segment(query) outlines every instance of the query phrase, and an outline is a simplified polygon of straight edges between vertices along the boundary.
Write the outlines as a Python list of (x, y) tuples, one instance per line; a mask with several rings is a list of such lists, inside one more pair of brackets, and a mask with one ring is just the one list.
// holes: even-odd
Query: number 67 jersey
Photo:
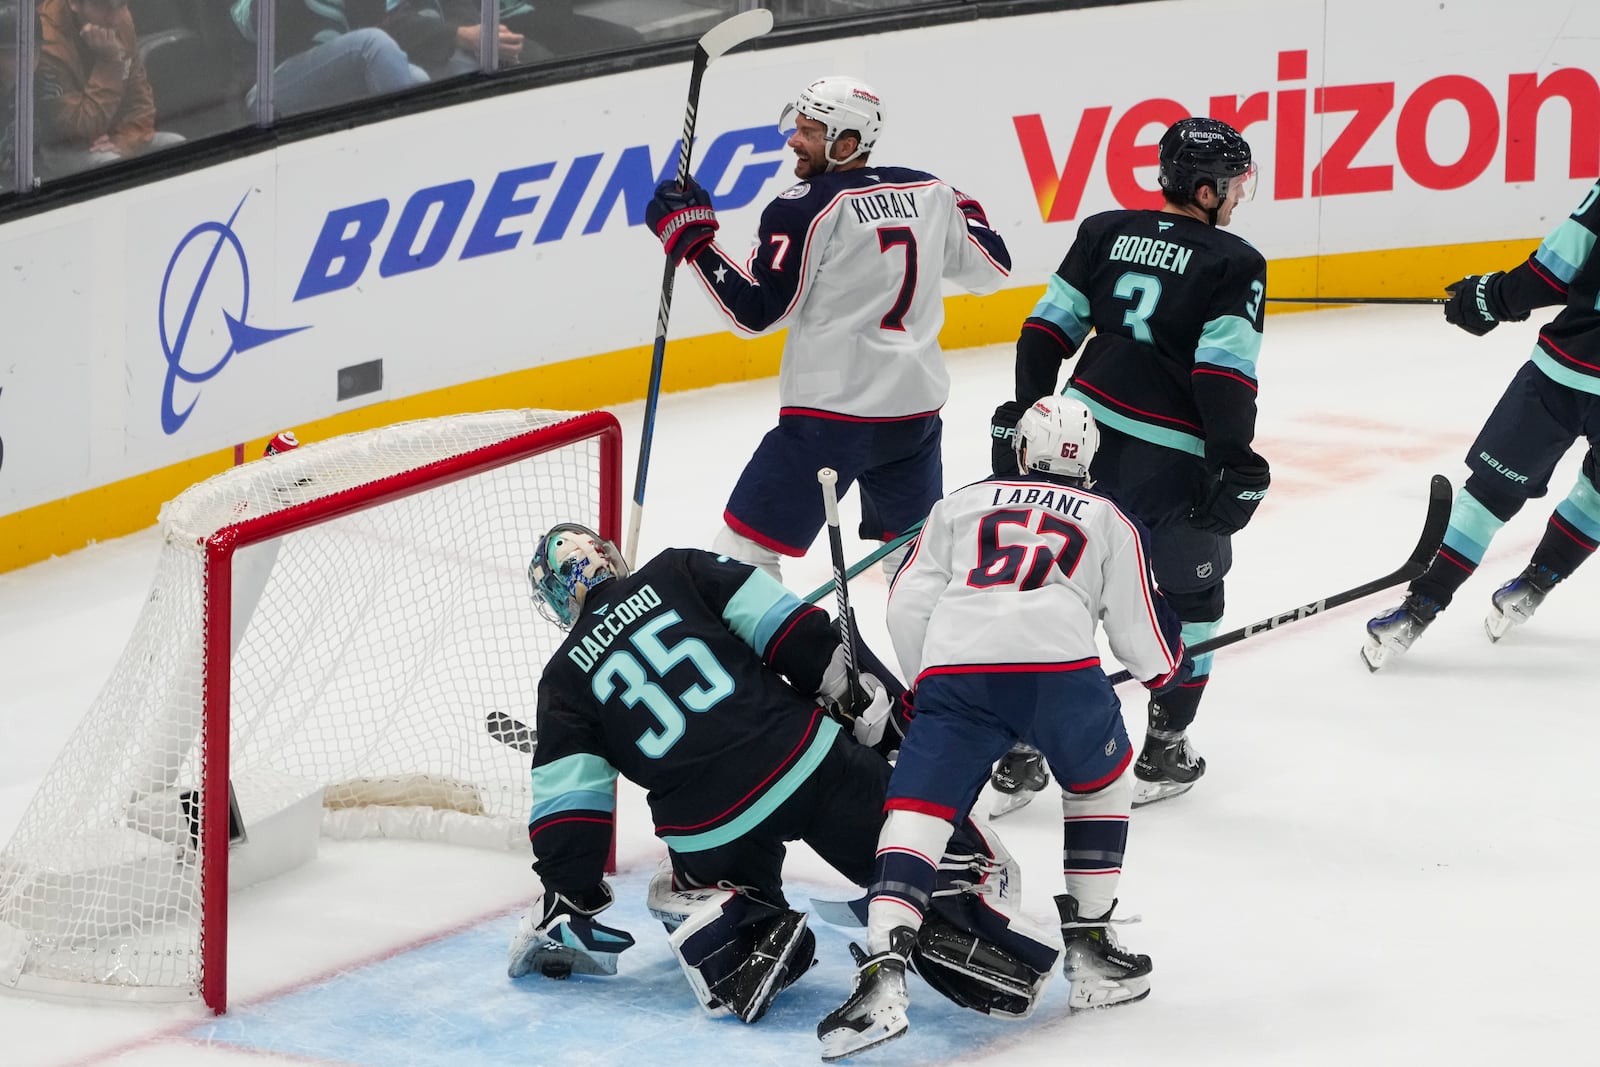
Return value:
[(906, 679), (953, 670), (1070, 670), (1100, 667), (1095, 628), (1102, 623), (1113, 654), (1137, 679), (1160, 683), (1178, 668), (1182, 654), (1179, 621), (1151, 579), (1143, 527), (1103, 495), (1039, 475), (985, 480), (962, 488), (936, 503), (891, 589), (886, 621)]

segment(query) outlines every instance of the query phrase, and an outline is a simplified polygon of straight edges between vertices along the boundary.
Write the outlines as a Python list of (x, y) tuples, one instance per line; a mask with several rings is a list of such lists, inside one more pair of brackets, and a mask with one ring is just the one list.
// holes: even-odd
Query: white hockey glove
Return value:
[(593, 917), (612, 904), (614, 897), (608, 884), (603, 881), (593, 889), (580, 894), (581, 902), (576, 902), (562, 894), (545, 889), (531, 904), (521, 919), (508, 951), (508, 977), (517, 978), (535, 972), (552, 979), (567, 979), (571, 974), (612, 975), (617, 974), (617, 956), (635, 943), (630, 933), (594, 922)]
[(824, 670), (817, 692), (825, 704), (845, 705), (849, 687), (846, 648), (842, 643), (837, 646), (829, 663)]

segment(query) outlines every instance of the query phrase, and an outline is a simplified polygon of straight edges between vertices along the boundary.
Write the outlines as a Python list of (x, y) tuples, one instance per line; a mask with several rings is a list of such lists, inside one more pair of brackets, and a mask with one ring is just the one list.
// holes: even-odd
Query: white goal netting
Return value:
[[(221, 1011), (227, 931), (208, 912), (225, 913), (226, 889), (305, 861), (318, 833), (425, 837), (524, 848), (530, 799), (527, 746), (515, 723), (532, 723), (538, 677), (563, 635), (539, 617), (530, 601), (525, 568), (539, 534), (558, 520), (583, 522), (615, 538), (620, 501), (617, 423), (608, 415), (502, 410), (411, 422), (319, 442), (227, 471), (189, 489), (161, 510), (162, 552), (144, 609), (111, 676), (43, 782), (0, 858), (0, 987), (154, 1000), (200, 996)], [(245, 832), (229, 849), (230, 821)]]

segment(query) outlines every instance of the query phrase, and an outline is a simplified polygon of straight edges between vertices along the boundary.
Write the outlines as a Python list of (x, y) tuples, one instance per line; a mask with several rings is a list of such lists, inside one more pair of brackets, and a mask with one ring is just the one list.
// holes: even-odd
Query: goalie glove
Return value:
[(603, 881), (573, 899), (545, 887), (522, 917), (508, 951), (508, 976), (514, 979), (536, 972), (547, 978), (564, 979), (575, 973), (586, 975), (616, 975), (617, 956), (635, 943), (630, 933), (594, 922), (593, 916), (612, 905), (614, 897), (608, 884)]
[(817, 695), (824, 708), (840, 723), (851, 728), (854, 739), (870, 748), (882, 740), (889, 717), (892, 699), (884, 684), (871, 673), (858, 673), (859, 686), (851, 693), (844, 645), (840, 643), (824, 671)]

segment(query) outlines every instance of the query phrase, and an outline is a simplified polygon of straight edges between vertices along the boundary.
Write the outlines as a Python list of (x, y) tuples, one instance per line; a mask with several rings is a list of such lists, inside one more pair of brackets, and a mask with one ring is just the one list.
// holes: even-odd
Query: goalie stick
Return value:
[[(773, 13), (763, 8), (756, 8), (736, 14), (712, 27), (698, 40), (692, 64), (677, 173), (677, 185), (681, 191), (688, 179), (697, 112), (703, 76), (710, 63), (737, 46), (768, 33), (773, 25)], [(667, 330), (677, 263), (666, 255), (659, 300), (657, 324), (634, 484), (633, 503), (624, 556), (630, 566), (635, 566), (652, 438), (661, 387)]]
[[(1397, 569), (1381, 577), (1309, 603), (1300, 605), (1262, 620), (1198, 643), (1188, 650), (1191, 656), (1207, 653), (1344, 605), (1410, 581), (1424, 572), (1439, 550), (1449, 522), (1453, 491), (1449, 480), (1440, 474), (1431, 479), (1427, 511), (1419, 540), (1407, 560)], [(1131, 673), (1123, 669), (1108, 678), (1114, 686), (1132, 680)]]
[(817, 477), (821, 490), (834, 575), (833, 582), (836, 592), (841, 647), (844, 651), (847, 680), (846, 696), (842, 703), (847, 714), (856, 706), (856, 695), (861, 692), (854, 634), (854, 621), (850, 609), (836, 488), (838, 474), (831, 468), (825, 467), (818, 470)]

